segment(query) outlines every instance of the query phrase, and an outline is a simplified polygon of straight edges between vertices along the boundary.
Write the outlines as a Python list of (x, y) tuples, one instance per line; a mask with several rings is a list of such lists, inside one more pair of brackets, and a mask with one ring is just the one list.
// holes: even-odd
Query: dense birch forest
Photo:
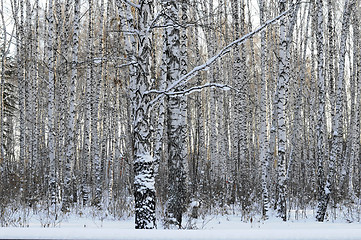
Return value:
[(45, 227), (56, 222), (60, 216), (72, 212), (80, 213), (90, 208), (98, 218), (135, 215), (135, 229), (152, 229), (160, 222), (167, 228), (192, 228), (192, 220), (209, 213), (216, 214), (239, 211), (241, 221), (248, 221), (258, 213), (266, 220), (273, 214), (287, 222), (290, 210), (294, 210), (305, 218), (305, 209), (311, 209), (317, 212), (315, 221), (325, 221), (335, 216), (334, 209), (350, 212), (360, 209), (361, 185), (360, 118), (361, 76), (361, 1), (352, 0), (90, 0), (1, 0), (0, 13), (0, 121), (0, 224), (6, 227), (13, 212), (22, 209), (24, 213), (20, 221), (25, 222), (28, 211), (46, 213)]

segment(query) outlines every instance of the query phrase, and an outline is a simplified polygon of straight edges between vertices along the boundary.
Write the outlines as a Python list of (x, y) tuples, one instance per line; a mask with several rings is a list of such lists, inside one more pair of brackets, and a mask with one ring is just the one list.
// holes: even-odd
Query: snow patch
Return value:
[(46, 229), (42, 228), (9, 228), (1, 229), (1, 234), (0, 239), (12, 239), (16, 238), (39, 239), (102, 239), (153, 240), (153, 239), (166, 240), (172, 239), (175, 240), (192, 239), (199, 240), (203, 239), (212, 240), (231, 240), (236, 239), (261, 240), (290, 240), (294, 239), (309, 240), (337, 240), (341, 239), (346, 240), (359, 240), (361, 235), (361, 229), (355, 226), (346, 228), (319, 228), (315, 227), (309, 228), (288, 228), (287, 224), (283, 224), (274, 229), (269, 228), (265, 229), (254, 228), (233, 230), (149, 230), (119, 229), (96, 229), (80, 228), (74, 229), (70, 228), (66, 229), (62, 228), (50, 228)]
[(155, 161), (153, 157), (151, 155), (147, 154), (142, 154), (144, 155), (138, 155), (138, 156), (135, 161), (137, 163), (154, 163)]
[[(95, 212), (91, 212), (84, 211), (81, 218), (78, 214), (71, 214), (61, 217), (62, 221), (57, 224), (55, 228), (44, 228), (40, 223), (37, 215), (31, 215), (26, 229), (13, 227), (7, 228), (0, 228), (0, 239), (110, 239), (121, 239), (134, 240), (143, 239), (147, 240), (160, 239), (170, 239), (174, 240), (193, 239), (198, 240), (202, 239), (217, 240), (227, 239), (232, 240), (236, 239), (265, 240), (291, 240), (295, 239), (304, 240), (359, 240), (361, 235), (361, 227), (359, 223), (331, 222), (326, 222), (322, 223), (316, 222), (312, 216), (314, 211), (310, 210), (305, 213), (308, 217), (304, 219), (296, 221), (292, 209), (290, 219), (292, 221), (284, 222), (274, 217), (271, 210), (269, 220), (263, 221), (260, 216), (253, 216), (251, 221), (246, 222), (241, 220), (239, 214), (231, 215), (205, 215), (201, 216), (197, 219), (193, 219), (195, 228), (200, 230), (163, 230), (160, 218), (158, 221), (158, 226), (159, 230), (134, 230), (134, 218), (129, 218), (117, 220), (109, 216), (100, 220), (94, 216)], [(194, 199), (191, 204), (196, 205), (198, 201)], [(188, 222), (185, 217), (183, 222)]]
[(195, 207), (199, 207), (200, 205), (199, 201), (194, 200), (194, 202), (193, 200), (190, 204), (190, 207), (194, 208)]

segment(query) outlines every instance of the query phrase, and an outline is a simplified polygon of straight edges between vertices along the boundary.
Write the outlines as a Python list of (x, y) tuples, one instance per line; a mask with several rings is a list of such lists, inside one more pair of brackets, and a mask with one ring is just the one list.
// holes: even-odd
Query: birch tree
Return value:
[[(277, 188), (278, 192), (278, 198), (277, 207), (278, 217), (282, 218), (283, 221), (286, 221), (286, 210), (287, 212), (286, 203), (286, 166), (287, 162), (286, 155), (286, 114), (287, 96), (289, 77), (289, 60), (287, 52), (288, 45), (287, 32), (287, 23), (286, 19), (282, 19), (280, 22), (279, 64), (279, 72), (277, 86), (277, 111), (278, 133), (278, 159), (277, 163), (278, 173), (278, 184)], [(280, 13), (284, 12), (286, 8), (287, 0), (280, 0), (279, 5)]]
[(53, 48), (53, 28), (54, 24), (53, 11), (53, 1), (49, 0), (48, 5), (48, 12), (47, 16), (49, 20), (48, 25), (48, 33), (47, 52), (48, 62), (47, 60), (48, 68), (48, 127), (47, 125), (48, 131), (48, 145), (49, 177), (50, 202), (52, 206), (55, 206), (57, 198), (56, 197), (56, 170), (55, 147), (54, 124), (54, 73), (53, 65), (54, 67)]
[[(5, 81), (6, 58), (8, 55), (8, 45), (7, 28), (4, 11), (4, 2), (3, 0), (0, 2), (1, 6), (0, 10), (1, 20), (1, 34), (2, 38), (1, 53), (1, 68), (0, 89), (0, 93), (1, 107), (2, 105), (0, 112), (0, 158), (3, 159), (5, 158), (5, 148), (4, 137), (5, 139), (4, 132), (4, 119), (5, 113), (4, 109), (5, 105), (4, 93)], [(1, 165), (0, 163), (0, 167), (3, 172), (3, 169)]]
[[(169, 220), (169, 224), (173, 224), (181, 228), (182, 220), (182, 215), (186, 208), (187, 195), (186, 184), (186, 174), (185, 167), (187, 159), (186, 152), (186, 129), (185, 125), (186, 119), (186, 100), (185, 96), (175, 96), (169, 95), (168, 118), (169, 123), (168, 128), (168, 155), (169, 181), (168, 202), (167, 211)], [(182, 58), (186, 53), (186, 43), (182, 37), (185, 35), (179, 27), (175, 26), (179, 20), (179, 4), (175, 1), (172, 0), (164, 2), (167, 14), (165, 22), (166, 26), (171, 26), (165, 29), (166, 41), (166, 49), (165, 47), (167, 65), (166, 78), (168, 83), (173, 84), (179, 78), (183, 70), (182, 69), (186, 70), (186, 59)], [(181, 91), (183, 88), (176, 88), (175, 91)]]
[(91, 110), (92, 90), (93, 68), (93, 60), (94, 56), (93, 49), (94, 51), (93, 44), (93, 4), (92, 0), (89, 0), (88, 21), (88, 35), (87, 44), (88, 48), (87, 57), (87, 64), (86, 75), (85, 90), (84, 103), (85, 107), (84, 112), (84, 129), (83, 131), (84, 135), (82, 157), (82, 166), (83, 170), (82, 185), (82, 198), (84, 206), (88, 204), (89, 196), (91, 192), (90, 180), (91, 170), (91, 161), (92, 157), (91, 137)]
[[(254, 5), (251, 0), (215, 1), (177, 1), (173, 0), (151, 1), (118, 0), (114, 1), (47, 1), (45, 8), (40, 0), (11, 0), (16, 30), (16, 39), (2, 25), (0, 99), (3, 106), (0, 111), (0, 142), (2, 146), (0, 160), (0, 207), (26, 203), (29, 208), (49, 207), (51, 214), (64, 214), (75, 209), (82, 213), (89, 208), (102, 217), (105, 212), (117, 217), (135, 212), (136, 228), (156, 228), (155, 203), (168, 227), (195, 228), (194, 218), (218, 210), (223, 213), (241, 210), (242, 220), (248, 220), (258, 211), (267, 219), (270, 205), (274, 205), (283, 220), (287, 219), (286, 211), (294, 211), (297, 218), (307, 209), (317, 206), (316, 220), (323, 221), (334, 211), (327, 212), (330, 203), (342, 206), (358, 200), (360, 176), (359, 143), (360, 66), (359, 61), (359, 2), (348, 0), (341, 11), (335, 1), (329, 0), (306, 2), (279, 0), (258, 2), (260, 27), (254, 29)], [(9, 44), (16, 40), (16, 62), (9, 54)], [(184, 225), (182, 218), (186, 212), (190, 200), (191, 220)]]
[[(94, 167), (95, 190), (94, 193), (93, 203), (98, 209), (102, 208), (101, 204), (102, 196), (101, 161), (99, 157), (100, 152), (99, 145), (98, 117), (99, 111), (99, 99), (102, 76), (102, 55), (96, 57), (99, 59), (100, 57), (100, 66), (97, 67), (97, 71), (93, 75), (91, 79), (91, 126), (91, 149), (92, 163)], [(103, 16), (104, 8), (104, 0), (101, 0), (100, 5), (100, 19), (99, 23), (100, 27), (99, 34), (99, 47), (98, 54), (102, 54), (103, 50), (103, 32), (104, 14)]]
[[(324, 221), (325, 216), (328, 204), (331, 196), (335, 197), (336, 186), (335, 185), (335, 170), (336, 164), (342, 162), (344, 157), (344, 154), (342, 150), (343, 134), (343, 112), (344, 84), (345, 64), (346, 46), (346, 42), (348, 35), (349, 24), (351, 11), (354, 1), (350, 1), (346, 0), (344, 7), (342, 21), (342, 26), (340, 40), (340, 55), (338, 72), (336, 94), (336, 99), (335, 114), (333, 118), (332, 135), (332, 142), (328, 166), (328, 172), (324, 189), (321, 184), (321, 197), (319, 202), (317, 216), (317, 221)], [(330, 74), (330, 79), (332, 79), (332, 75)]]
[(353, 82), (352, 92), (353, 90), (352, 99), (352, 103), (351, 105), (354, 113), (352, 119), (352, 123), (350, 127), (352, 128), (351, 133), (350, 159), (349, 170), (349, 174), (348, 193), (350, 198), (355, 202), (357, 198), (355, 192), (355, 177), (353, 174), (357, 165), (360, 159), (360, 117), (361, 87), (361, 80), (360, 82), (361, 74), (361, 66), (360, 59), (361, 61), (360, 42), (360, 13), (357, 9), (360, 9), (356, 2), (356, 9), (354, 9), (352, 13), (353, 17), (352, 19), (353, 33), (353, 58), (354, 64), (352, 80)]
[(154, 159), (151, 155), (150, 150), (150, 127), (149, 122), (150, 106), (149, 104), (150, 98), (149, 94), (144, 93), (149, 89), (150, 73), (150, 64), (151, 38), (152, 32), (148, 30), (148, 25), (152, 18), (153, 14), (153, 0), (141, 0), (138, 5), (134, 6), (138, 12), (138, 23), (139, 39), (137, 49), (138, 50), (137, 57), (138, 60), (135, 71), (136, 75), (136, 82), (130, 84), (134, 84), (135, 88), (131, 89), (133, 98), (132, 101), (134, 111), (133, 122), (134, 134), (133, 138), (134, 152), (134, 171), (135, 177), (134, 181), (135, 209), (135, 228), (140, 229), (151, 229), (155, 227), (155, 190)]
[(325, 145), (324, 141), (325, 135), (325, 89), (324, 68), (324, 54), (323, 21), (323, 1), (319, 0), (317, 3), (317, 48), (318, 70), (317, 68), (318, 76), (318, 112), (317, 135), (317, 161), (318, 165), (317, 169), (318, 173), (318, 187), (319, 201), (318, 210), (316, 218), (319, 221), (323, 221), (325, 212), (323, 209), (326, 207), (322, 205), (327, 202), (327, 199), (322, 199), (327, 197), (325, 190), (324, 175), (324, 171), (323, 167), (325, 163)]
[(63, 211), (68, 211), (72, 200), (71, 195), (71, 175), (72, 171), (71, 170), (72, 166), (75, 162), (75, 149), (76, 151), (74, 135), (75, 127), (76, 89), (76, 84), (78, 75), (77, 66), (78, 59), (79, 41), (79, 33), (80, 11), (80, 0), (75, 0), (74, 5), (74, 16), (73, 27), (72, 50), (72, 56), (71, 75), (69, 91), (70, 96), (69, 103), (69, 114), (67, 128), (67, 148), (66, 152), (65, 175), (64, 187), (63, 206)]
[[(245, 91), (246, 87), (244, 86), (245, 82), (246, 75), (245, 68), (245, 52), (243, 44), (240, 46), (236, 46), (234, 51), (233, 76), (234, 83), (237, 89), (239, 89), (241, 92), (234, 97), (234, 106), (235, 104), (234, 112), (235, 116), (234, 141), (234, 145), (232, 146), (233, 152), (234, 164), (235, 162), (233, 177), (233, 183), (235, 183), (237, 189), (234, 189), (233, 197), (235, 197), (239, 190), (238, 188), (239, 186), (238, 182), (241, 168), (241, 162), (245, 161), (245, 154), (246, 142), (244, 138), (246, 133), (246, 115), (245, 110), (246, 102), (246, 93)], [(241, 34), (244, 34), (244, 16), (239, 14), (240, 10), (243, 6), (239, 6), (239, 1), (231, 1), (232, 7), (232, 15), (235, 28), (234, 35), (235, 39), (239, 38)]]
[[(265, 54), (266, 50), (266, 33), (264, 30), (261, 34), (261, 54), (260, 58), (261, 64), (261, 84), (260, 115), (261, 113), (260, 120), (261, 124), (260, 129), (260, 140), (259, 138), (260, 146), (260, 159), (262, 175), (262, 187), (263, 205), (263, 209), (262, 213), (264, 218), (266, 219), (268, 218), (269, 200), (267, 184), (267, 176), (268, 160), (267, 156), (268, 150), (267, 124), (267, 83), (265, 73), (266, 75), (266, 58)], [(260, 23), (263, 24), (264, 22), (264, 12), (265, 10), (264, 5), (265, 5), (263, 0), (259, 0), (260, 18)]]

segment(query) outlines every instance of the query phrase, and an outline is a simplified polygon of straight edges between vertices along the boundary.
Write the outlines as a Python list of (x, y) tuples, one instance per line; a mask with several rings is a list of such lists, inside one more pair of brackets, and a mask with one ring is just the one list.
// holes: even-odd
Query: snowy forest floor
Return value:
[[(205, 215), (192, 222), (193, 230), (164, 230), (161, 221), (158, 221), (158, 230), (134, 230), (134, 218), (130, 217), (126, 218), (118, 219), (109, 216), (102, 219), (94, 211), (90, 210), (86, 213), (79, 214), (67, 214), (57, 218), (54, 223), (45, 228), (50, 219), (44, 213), (31, 214), (27, 213), (27, 218), (25, 223), (25, 227), (20, 228), (22, 219), (21, 215), (15, 216), (18, 220), (17, 224), (14, 222), (7, 227), (0, 228), (0, 239), (124, 239), (128, 240), (137, 239), (173, 239), (177, 240), (190, 239), (262, 239), (269, 239), (286, 240), (297, 239), (301, 240), (306, 239), (338, 239), (336, 240), (348, 239), (361, 240), (361, 224), (359, 219), (360, 215), (354, 214), (354, 221), (351, 223), (346, 209), (337, 209), (333, 213), (329, 212), (327, 221), (323, 223), (316, 222), (314, 216), (315, 212), (311, 210), (298, 212), (294, 211), (289, 211), (289, 221), (283, 222), (275, 217), (272, 213), (270, 219), (266, 221), (261, 220), (260, 216), (254, 216), (245, 220), (240, 218), (240, 214), (210, 215)], [(184, 223), (185, 225), (189, 224), (189, 219), (185, 218)]]

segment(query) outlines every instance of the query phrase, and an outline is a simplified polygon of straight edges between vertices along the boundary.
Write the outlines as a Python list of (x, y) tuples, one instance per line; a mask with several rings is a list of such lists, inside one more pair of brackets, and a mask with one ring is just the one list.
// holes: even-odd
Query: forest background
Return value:
[(46, 211), (50, 222), (55, 222), (59, 215), (92, 207), (99, 216), (111, 215), (117, 217), (135, 213), (135, 228), (154, 228), (158, 218), (168, 228), (185, 226), (181, 218), (188, 212), (193, 219), (203, 214), (228, 212), (236, 207), (245, 222), (257, 213), (267, 219), (272, 208), (286, 222), (289, 210), (313, 209), (317, 211), (316, 220), (323, 221), (329, 217), (328, 211), (342, 206), (353, 212), (360, 203), (361, 166), (360, 153), (360, 97), (361, 89), (360, 2), (355, 0), (300, 1), (202, 0), (86, 0), (50, 0), (45, 2), (37, 0), (1, 0), (0, 147), (0, 221), (2, 226), (8, 226), (13, 212), (20, 208), (24, 210), (22, 221), (26, 222), (26, 211)]

